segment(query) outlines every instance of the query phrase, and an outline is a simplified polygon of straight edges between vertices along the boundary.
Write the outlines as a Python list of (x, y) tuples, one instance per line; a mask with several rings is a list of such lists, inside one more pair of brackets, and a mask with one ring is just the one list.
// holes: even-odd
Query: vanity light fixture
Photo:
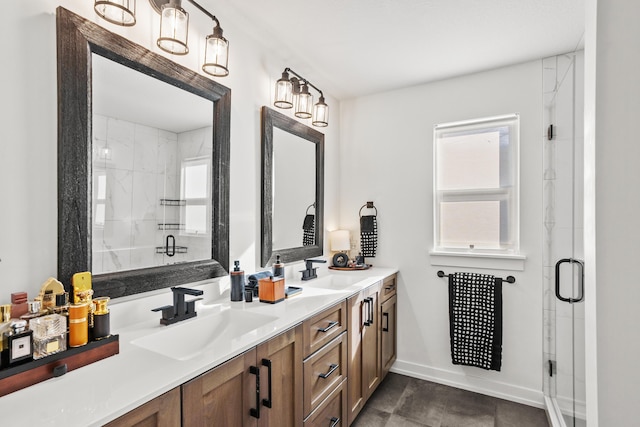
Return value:
[(104, 19), (113, 24), (124, 26), (133, 26), (136, 22), (135, 14), (136, 4), (136, 0), (95, 0), (94, 7), (95, 12)]
[[(295, 108), (294, 113), (296, 117), (305, 119), (312, 118), (312, 125), (319, 127), (324, 127), (328, 126), (328, 120), (329, 108), (325, 101), (322, 91), (315, 86), (308, 80), (304, 78), (289, 68), (285, 68), (280, 79), (276, 82), (274, 106), (284, 109)], [(320, 95), (318, 102), (313, 106), (313, 97), (309, 91), (309, 87), (315, 89)], [(295, 76), (289, 77), (289, 72)]]
[[(161, 15), (160, 22), (160, 35), (157, 41), (157, 46), (164, 51), (176, 55), (185, 55), (189, 53), (188, 39), (189, 13), (182, 8), (182, 0), (149, 0), (153, 9)], [(223, 77), (229, 75), (228, 64), (229, 42), (223, 36), (223, 31), (217, 18), (193, 0), (186, 0), (214, 21), (215, 25), (212, 34), (206, 36), (204, 63), (201, 68), (205, 73), (217, 77)], [(97, 14), (109, 22), (124, 26), (133, 26), (136, 22), (135, 14), (136, 0), (95, 0), (94, 8)]]
[(157, 46), (166, 52), (178, 55), (186, 55), (189, 51), (187, 42), (188, 36), (188, 31), (189, 15), (181, 6), (181, 0), (170, 0), (169, 3), (165, 3), (161, 7), (160, 32), (160, 36), (157, 40)]

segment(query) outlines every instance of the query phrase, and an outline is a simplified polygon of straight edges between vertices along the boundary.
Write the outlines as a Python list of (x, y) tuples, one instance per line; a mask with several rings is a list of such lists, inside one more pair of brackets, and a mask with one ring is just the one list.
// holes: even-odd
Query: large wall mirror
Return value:
[(57, 12), (59, 112), (58, 161), (58, 271), (59, 279), (68, 287), (75, 272), (92, 271), (94, 295), (107, 295), (113, 298), (226, 275), (228, 268), (230, 90), (219, 84), (102, 28), (60, 7)]
[(298, 261), (307, 258), (322, 255), (324, 231), (323, 216), (324, 194), (324, 134), (267, 107), (262, 107), (262, 258), (262, 267), (272, 264), (279, 254), (283, 262)]

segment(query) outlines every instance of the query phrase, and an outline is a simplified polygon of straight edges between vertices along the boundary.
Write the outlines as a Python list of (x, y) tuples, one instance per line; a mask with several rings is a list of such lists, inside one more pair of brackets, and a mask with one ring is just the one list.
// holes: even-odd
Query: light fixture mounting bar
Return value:
[(308, 85), (312, 87), (318, 92), (319, 92), (321, 97), (324, 97), (322, 91), (310, 82), (310, 81), (294, 71), (291, 68), (287, 67), (286, 69), (285, 67), (285, 72), (290, 72)]
[[(219, 26), (220, 26), (219, 20), (198, 3), (193, 0), (186, 0), (192, 4), (211, 19)], [(162, 7), (164, 4), (168, 4), (171, 0), (149, 0), (152, 7), (157, 13), (161, 13)]]
[(217, 18), (209, 12), (203, 7), (195, 1), (193, 0), (187, 0), (188, 2), (192, 4), (215, 22), (217, 26), (221, 26)]

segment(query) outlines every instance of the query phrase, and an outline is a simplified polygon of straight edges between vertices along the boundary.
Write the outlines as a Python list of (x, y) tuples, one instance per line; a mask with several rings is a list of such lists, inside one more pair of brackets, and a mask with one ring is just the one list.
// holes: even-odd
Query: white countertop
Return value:
[[(397, 272), (397, 269), (373, 267), (367, 270), (348, 272), (319, 269), (318, 278), (305, 282), (287, 279), (286, 286), (301, 286), (303, 290), (301, 294), (277, 304), (260, 303), (256, 297), (252, 303), (228, 301), (228, 277), (190, 287), (204, 289), (203, 301), (197, 303), (198, 317), (165, 327), (159, 324), (160, 313), (149, 311), (153, 308), (172, 303), (170, 290), (164, 290), (147, 295), (143, 298), (115, 301), (111, 306), (111, 332), (119, 335), (121, 353), (0, 398), (3, 425), (69, 426), (101, 426), (154, 398), (178, 386), (291, 327), (382, 279)], [(171, 328), (184, 340), (193, 338), (206, 343), (209, 336), (215, 345), (207, 345), (198, 351), (186, 353), (172, 349), (171, 356), (147, 349), (151, 347), (162, 348), (161, 340), (167, 339), (166, 347), (170, 348), (173, 340), (162, 336)], [(221, 312), (232, 313), (231, 320), (253, 317), (265, 316), (266, 321), (256, 328), (234, 334), (224, 333), (229, 321), (207, 330), (207, 318), (214, 324), (215, 316)], [(332, 277), (339, 283), (332, 285)], [(215, 329), (224, 329), (219, 335)], [(187, 331), (184, 338), (181, 331)]]

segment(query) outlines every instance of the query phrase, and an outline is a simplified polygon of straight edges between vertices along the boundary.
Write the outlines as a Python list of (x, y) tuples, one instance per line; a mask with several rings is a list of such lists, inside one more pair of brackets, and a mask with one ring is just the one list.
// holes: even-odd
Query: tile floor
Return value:
[(353, 424), (353, 427), (520, 427), (549, 427), (545, 412), (541, 409), (446, 386), (393, 373), (389, 373), (369, 400)]

